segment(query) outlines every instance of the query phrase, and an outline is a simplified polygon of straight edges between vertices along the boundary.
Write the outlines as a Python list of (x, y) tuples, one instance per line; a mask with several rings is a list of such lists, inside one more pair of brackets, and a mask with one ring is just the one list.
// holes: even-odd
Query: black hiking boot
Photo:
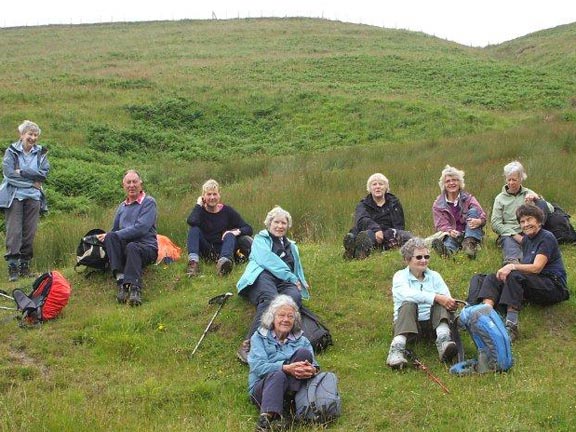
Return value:
[(118, 281), (118, 286), (117, 299), (118, 303), (123, 304), (128, 300), (130, 289), (130, 285), (128, 284), (124, 284), (123, 281)]
[(355, 238), (353, 234), (351, 233), (347, 233), (344, 238), (343, 241), (344, 251), (343, 258), (347, 260), (351, 260), (354, 258), (355, 248)]
[(221, 257), (217, 262), (216, 269), (217, 267), (217, 274), (220, 276), (224, 276), (230, 273), (233, 267), (233, 261), (226, 257)]
[(372, 241), (367, 231), (362, 231), (356, 236), (355, 243), (355, 249), (354, 254), (355, 258), (362, 260), (368, 257), (371, 253), (373, 246)]
[(27, 278), (28, 277), (33, 277), (33, 275), (30, 270), (29, 262), (27, 261), (21, 261), (19, 264), (18, 268), (19, 276)]
[(9, 264), (8, 269), (8, 278), (9, 282), (15, 282), (18, 280), (19, 274), (19, 269), (17, 265), (15, 264)]
[(141, 297), (141, 288), (135, 285), (130, 285), (129, 297), (128, 301), (129, 305), (133, 307), (135, 306), (139, 306), (142, 304)]

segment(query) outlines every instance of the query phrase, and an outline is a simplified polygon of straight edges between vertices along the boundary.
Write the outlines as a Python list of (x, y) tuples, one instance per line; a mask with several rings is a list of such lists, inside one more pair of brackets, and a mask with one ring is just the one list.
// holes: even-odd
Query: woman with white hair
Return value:
[(249, 378), (249, 393), (253, 402), (259, 406), (260, 414), (256, 428), (257, 432), (276, 430), (282, 429), (284, 400), (290, 392), (297, 392), (304, 382), (318, 373), (319, 367), (315, 359), (313, 349), (310, 342), (303, 334), (301, 327), (301, 319), (298, 306), (291, 297), (284, 295), (278, 295), (270, 304), (262, 316), (261, 325), (251, 338), (251, 349), (247, 359), (250, 367)]
[(501, 193), (496, 196), (492, 210), (491, 221), (492, 229), (499, 236), (497, 243), (503, 250), (503, 264), (516, 264), (521, 261), (523, 256), (521, 243), (523, 238), (522, 230), (516, 216), (516, 211), (522, 204), (534, 204), (540, 208), (544, 213), (543, 224), (546, 219), (546, 215), (554, 210), (553, 206), (545, 201), (542, 197), (533, 191), (523, 186), (522, 182), (528, 178), (524, 168), (519, 161), (512, 161), (504, 167), (504, 175), (506, 182), (502, 189)]
[(376, 173), (369, 176), (366, 187), (368, 195), (360, 201), (355, 210), (354, 221), (354, 226), (345, 236), (343, 242), (345, 251), (344, 259), (363, 259), (369, 256), (374, 248), (385, 250), (400, 246), (413, 236), (405, 229), (404, 212), (399, 199), (389, 192), (390, 188), (388, 179), (382, 173)]
[(272, 300), (279, 294), (287, 294), (300, 308), (302, 299), (309, 299), (308, 284), (305, 278), (297, 246), (294, 242), (286, 237), (287, 230), (291, 228), (292, 220), (291, 214), (277, 205), (267, 215), (264, 222), (266, 229), (259, 232), (254, 238), (248, 263), (243, 274), (237, 284), (238, 292), (256, 306), (256, 313), (246, 338), (242, 343), (237, 353), (239, 359), (245, 363), (250, 347), (250, 338), (260, 325), (261, 317)]
[(8, 264), (9, 281), (14, 282), (20, 277), (30, 277), (30, 261), (33, 256), (33, 244), (41, 211), (47, 211), (47, 205), (42, 186), (46, 179), (50, 168), (46, 153), (47, 149), (37, 144), (41, 131), (37, 124), (26, 119), (18, 128), (20, 139), (9, 146), (4, 155), (3, 162), (3, 180), (0, 186), (0, 209), (4, 209), (6, 232), (6, 249), (5, 258)]
[(486, 214), (475, 197), (471, 194), (465, 191), (464, 172), (447, 164), (442, 172), (438, 183), (441, 191), (432, 206), (432, 212), (434, 224), (436, 231), (443, 234), (443, 238), (437, 238), (432, 243), (432, 247), (442, 256), (447, 257), (462, 249), (468, 257), (475, 258), (483, 237), (483, 227), (486, 223)]

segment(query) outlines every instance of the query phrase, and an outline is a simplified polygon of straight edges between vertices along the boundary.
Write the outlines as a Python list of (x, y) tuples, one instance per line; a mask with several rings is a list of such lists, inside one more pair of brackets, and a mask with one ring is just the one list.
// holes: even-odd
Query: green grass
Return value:
[[(159, 232), (185, 246), (187, 217), (205, 179), (215, 177), (222, 185), (223, 200), (237, 209), (258, 231), (268, 210), (277, 203), (291, 212), (295, 223), (290, 235), (299, 242), (305, 271), (313, 290), (309, 307), (321, 315), (333, 333), (335, 345), (318, 358), (323, 368), (338, 373), (343, 399), (343, 417), (329, 428), (335, 431), (428, 430), (570, 431), (576, 399), (571, 370), (576, 324), (574, 299), (549, 308), (528, 306), (521, 314), (521, 338), (514, 348), (516, 364), (509, 373), (456, 379), (437, 361), (434, 346), (418, 345), (415, 352), (450, 389), (448, 396), (420, 371), (393, 372), (384, 365), (392, 330), (391, 276), (404, 265), (396, 251), (353, 262), (342, 261), (341, 238), (351, 225), (354, 206), (364, 194), (367, 176), (383, 171), (404, 206), (409, 230), (424, 237), (432, 233), (431, 205), (438, 191), (437, 180), (445, 163), (466, 170), (466, 185), (488, 212), (503, 183), (502, 166), (518, 157), (529, 171), (526, 185), (575, 214), (576, 200), (573, 193), (576, 137), (575, 84), (573, 71), (568, 68), (575, 26), (565, 26), (486, 49), (467, 48), (418, 33), (308, 19), (251, 20), (60, 26), (8, 29), (0, 31), (0, 140), (6, 144), (15, 139), (15, 128), (25, 117), (40, 123), (53, 167), (47, 187), (52, 212), (41, 220), (35, 246), (34, 271), (60, 268), (73, 284), (73, 295), (61, 318), (32, 331), (20, 330), (14, 320), (2, 322), (0, 366), (0, 431), (252, 431), (258, 414), (247, 398), (247, 370), (234, 357), (251, 319), (254, 308), (236, 295), (227, 303), (194, 359), (189, 356), (216, 308), (206, 303), (211, 296), (234, 290), (244, 266), (237, 266), (228, 278), (216, 278), (214, 265), (202, 265), (203, 277), (191, 280), (184, 277), (185, 260), (166, 266), (152, 266), (145, 272), (144, 303), (138, 310), (116, 305), (114, 281), (100, 274), (87, 278), (72, 271), (77, 241), (92, 227), (110, 228), (115, 205), (121, 198), (121, 172), (134, 166), (144, 175), (145, 189), (159, 200)], [(476, 262), (460, 256), (448, 261), (433, 255), (431, 267), (443, 275), (455, 296), (465, 297), (471, 275), (496, 271), (501, 259), (490, 230)], [(563, 251), (573, 295), (576, 251), (567, 245)], [(470, 339), (464, 337), (469, 356), (475, 355)], [(535, 48), (513, 54), (525, 42)], [(0, 289), (14, 289), (2, 278)], [(294, 430), (322, 430), (317, 426)]]

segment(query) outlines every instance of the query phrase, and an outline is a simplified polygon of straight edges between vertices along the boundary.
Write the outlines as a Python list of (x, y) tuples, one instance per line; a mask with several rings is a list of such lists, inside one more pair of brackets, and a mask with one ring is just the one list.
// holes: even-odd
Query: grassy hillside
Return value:
[[(336, 344), (318, 358), (323, 368), (338, 373), (343, 399), (344, 415), (329, 431), (445, 430), (504, 431), (571, 431), (576, 397), (570, 365), (576, 333), (576, 300), (546, 308), (528, 306), (521, 314), (521, 338), (514, 347), (516, 366), (507, 374), (455, 379), (437, 360), (433, 346), (417, 345), (416, 353), (451, 390), (447, 396), (420, 371), (393, 372), (384, 365), (392, 330), (391, 279), (403, 265), (397, 252), (377, 254), (362, 262), (343, 262), (340, 240), (351, 224), (354, 205), (365, 193), (366, 178), (374, 172), (384, 172), (404, 206), (408, 228), (422, 237), (432, 233), (431, 205), (438, 192), (437, 180), (446, 162), (466, 171), (466, 185), (488, 212), (503, 183), (502, 165), (520, 158), (529, 172), (526, 185), (576, 214), (575, 180), (576, 142), (574, 73), (528, 57), (519, 63), (497, 47), (477, 50), (416, 33), (310, 19), (281, 19), (40, 27), (0, 30), (0, 140), (6, 144), (15, 139), (15, 128), (25, 117), (40, 123), (53, 165), (48, 190), (53, 212), (41, 222), (36, 242), (35, 271), (59, 268), (73, 281), (73, 297), (62, 318), (30, 331), (21, 330), (4, 310), (0, 340), (0, 431), (252, 431), (258, 414), (246, 396), (247, 369), (236, 361), (234, 354), (250, 321), (254, 308), (237, 295), (228, 302), (194, 359), (189, 355), (216, 308), (207, 304), (209, 297), (234, 289), (244, 267), (238, 265), (228, 278), (216, 278), (213, 264), (202, 265), (203, 277), (191, 280), (184, 277), (185, 261), (146, 269), (143, 306), (137, 309), (116, 305), (113, 280), (100, 274), (88, 278), (73, 272), (74, 252), (81, 234), (96, 226), (109, 228), (115, 204), (121, 197), (121, 171), (135, 166), (144, 174), (146, 190), (159, 199), (159, 230), (183, 246), (186, 238), (185, 220), (204, 180), (212, 176), (222, 183), (224, 201), (236, 207), (258, 231), (270, 207), (278, 203), (291, 212), (295, 223), (290, 235), (299, 242), (306, 275), (313, 289), (309, 306), (326, 320)], [(455, 296), (464, 298), (471, 275), (496, 271), (501, 260), (490, 228), (478, 260), (432, 258), (431, 267), (443, 275)], [(545, 50), (551, 60), (563, 56), (573, 35), (561, 28), (546, 33), (557, 41)], [(562, 247), (573, 296), (576, 253), (572, 245)], [(468, 356), (475, 355), (470, 339), (464, 335)], [(318, 427), (295, 427), (294, 431), (323, 430)], [(1, 277), (0, 289), (14, 289)]]
[[(464, 47), (418, 33), (310, 19), (273, 19), (265, 20), (195, 21), (3, 29), (0, 41), (0, 60), (4, 66), (0, 94), (0, 140), (6, 144), (15, 139), (15, 128), (23, 118), (32, 118), (44, 128), (43, 140), (49, 145), (54, 166), (47, 190), (54, 210), (86, 212), (92, 202), (108, 205), (116, 200), (114, 179), (128, 166), (137, 164), (143, 171), (162, 178), (166, 166), (182, 166), (183, 161), (228, 161), (248, 156), (279, 155), (375, 144), (405, 143), (469, 135), (490, 130), (503, 130), (554, 110), (572, 121), (574, 109), (571, 100), (576, 92), (573, 73), (529, 64), (513, 65), (485, 50)], [(203, 180), (189, 172), (178, 180), (197, 184)], [(558, 41), (570, 40), (570, 35), (558, 34)]]

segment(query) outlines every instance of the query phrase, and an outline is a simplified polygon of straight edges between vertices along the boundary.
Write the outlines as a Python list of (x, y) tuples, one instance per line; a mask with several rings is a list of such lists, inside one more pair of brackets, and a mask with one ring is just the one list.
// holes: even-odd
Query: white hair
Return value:
[(389, 183), (388, 179), (383, 174), (379, 173), (374, 173), (368, 178), (366, 186), (368, 192), (371, 192), (370, 186), (372, 182), (376, 181), (380, 181), (384, 183), (385, 187), (385, 193), (390, 191)]
[(209, 191), (215, 191), (219, 192), (219, 185), (217, 181), (213, 179), (209, 179), (203, 184), (202, 189), (202, 194), (204, 194)]
[(444, 182), (448, 176), (457, 178), (459, 184), (459, 188), (462, 190), (465, 186), (464, 178), (465, 172), (449, 165), (446, 165), (442, 171), (441, 176), (438, 183), (441, 190), (443, 193), (445, 190), (445, 186)]
[(281, 307), (286, 306), (290, 307), (294, 310), (294, 314), (295, 318), (293, 327), (292, 332), (296, 333), (300, 331), (302, 326), (301, 321), (301, 315), (298, 307), (294, 300), (288, 295), (281, 294), (275, 297), (261, 317), (261, 327), (268, 329), (272, 329), (274, 322), (275, 316), (277, 312)]
[(279, 206), (275, 206), (273, 209), (268, 212), (264, 221), (264, 224), (268, 230), (271, 225), (273, 219), (281, 217), (287, 219), (287, 229), (291, 228), (292, 224), (292, 218), (289, 212), (283, 209)]
[(24, 134), (28, 131), (36, 132), (39, 136), (41, 132), (41, 130), (37, 124), (29, 120), (24, 120), (23, 123), (18, 126), (18, 130), (20, 134)]
[(504, 177), (507, 178), (514, 174), (518, 174), (523, 182), (525, 180), (527, 179), (527, 175), (523, 166), (519, 161), (512, 161), (505, 166), (503, 171), (504, 173)]

